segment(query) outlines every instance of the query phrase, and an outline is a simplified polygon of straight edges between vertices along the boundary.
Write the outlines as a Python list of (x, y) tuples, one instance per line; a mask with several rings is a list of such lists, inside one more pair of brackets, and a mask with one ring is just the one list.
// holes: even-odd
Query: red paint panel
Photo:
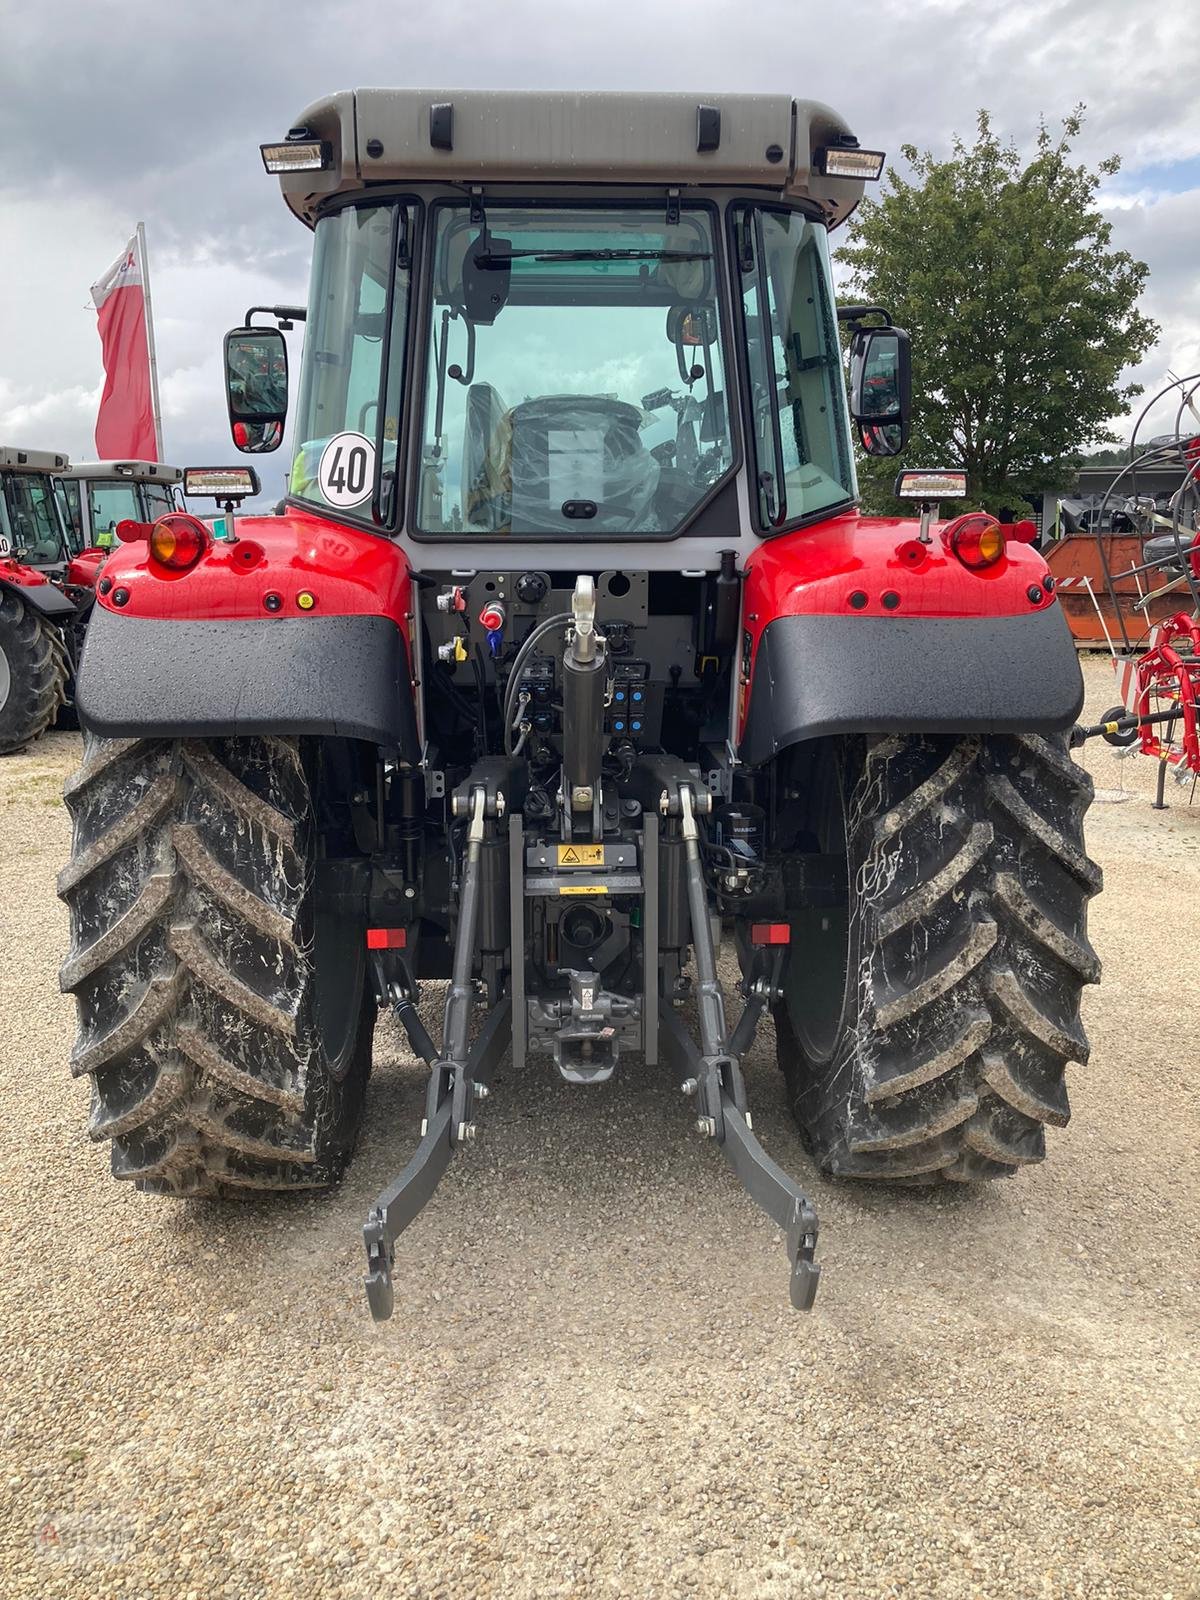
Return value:
[[(764, 542), (748, 559), (742, 622), (751, 639), (748, 663), (750, 678), (764, 628), (776, 617), (825, 614), (872, 617), (980, 617), (1024, 615), (1057, 603), (1041, 586), (1048, 569), (1040, 554), (1024, 543), (1012, 541), (995, 565), (977, 572), (965, 567), (941, 540), (945, 522), (932, 524), (932, 543), (923, 546), (916, 537), (920, 524), (910, 519), (869, 517), (850, 513)], [(739, 731), (743, 730), (749, 695), (742, 693)], [(1040, 591), (1036, 608), (1028, 596), (1033, 586)]]
[[(748, 558), (744, 616), (756, 647), (763, 628), (776, 617), (795, 614), (969, 616), (1018, 615), (1032, 610), (1026, 591), (1032, 584), (1040, 584), (1048, 569), (1039, 554), (1023, 543), (1009, 542), (1004, 556), (992, 567), (978, 572), (967, 569), (941, 542), (942, 524), (933, 524), (933, 543), (921, 547), (926, 559), (915, 562), (912, 547), (919, 525), (909, 519), (864, 517), (851, 513), (766, 542)], [(891, 613), (882, 604), (882, 594), (890, 591), (899, 595), (899, 605)], [(849, 596), (856, 591), (866, 593), (867, 603), (860, 611), (850, 605)]]
[(90, 588), (94, 588), (98, 575), (108, 556), (108, 551), (97, 547), (91, 547), (83, 551), (68, 563), (65, 579), (67, 585)]
[(50, 582), (43, 573), (11, 558), (0, 559), (0, 580), (22, 587), (38, 587)]
[[(196, 566), (185, 572), (170, 572), (154, 561), (146, 541), (121, 544), (110, 553), (103, 575), (129, 594), (124, 606), (114, 608), (110, 594), (98, 597), (98, 603), (125, 614), (161, 619), (197, 619), (319, 615), (381, 615), (391, 617), (408, 637), (408, 614), (411, 608), (411, 580), (406, 557), (386, 538), (354, 530), (305, 512), (291, 511), (287, 516), (238, 517), (236, 542), (213, 541)], [(262, 599), (269, 591), (282, 597), (280, 610), (267, 612)], [(296, 597), (302, 590), (314, 595), (316, 603), (310, 611), (298, 607)]]

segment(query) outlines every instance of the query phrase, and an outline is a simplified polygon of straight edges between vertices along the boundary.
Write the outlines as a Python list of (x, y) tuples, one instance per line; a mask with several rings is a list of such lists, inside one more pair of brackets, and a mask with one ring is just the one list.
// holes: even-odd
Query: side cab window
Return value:
[(752, 444), (760, 523), (764, 531), (775, 531), (851, 502), (857, 496), (825, 228), (801, 213), (741, 205), (732, 209), (735, 261), (740, 280), (741, 317), (750, 392), (749, 434)]

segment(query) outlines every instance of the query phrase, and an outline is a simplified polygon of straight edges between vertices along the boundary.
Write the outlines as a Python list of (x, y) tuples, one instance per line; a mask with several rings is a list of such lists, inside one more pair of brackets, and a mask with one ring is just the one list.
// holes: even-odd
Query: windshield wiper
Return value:
[(537, 262), (609, 261), (699, 261), (711, 259), (711, 252), (674, 250), (596, 248), (588, 249), (544, 251), (533, 249), (514, 250), (503, 254), (481, 254), (474, 257), (475, 264), (482, 268), (501, 266), (518, 259), (531, 259)]

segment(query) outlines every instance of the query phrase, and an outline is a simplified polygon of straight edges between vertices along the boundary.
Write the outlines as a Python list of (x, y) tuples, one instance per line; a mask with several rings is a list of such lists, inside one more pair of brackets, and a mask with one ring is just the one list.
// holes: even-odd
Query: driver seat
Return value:
[[(645, 448), (640, 435), (642, 412), (635, 406), (605, 396), (539, 396), (515, 406), (507, 416), (511, 433), (511, 525), (517, 533), (625, 533), (657, 530), (653, 503), (659, 480), (659, 463)], [(575, 519), (564, 514), (564, 505), (573, 502), (595, 505), (595, 514)]]

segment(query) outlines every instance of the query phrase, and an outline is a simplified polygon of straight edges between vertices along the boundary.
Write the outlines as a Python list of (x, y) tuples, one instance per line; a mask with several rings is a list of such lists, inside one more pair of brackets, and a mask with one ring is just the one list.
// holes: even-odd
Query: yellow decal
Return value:
[(579, 885), (560, 886), (558, 891), (559, 895), (606, 895), (608, 891), (606, 886), (601, 884), (577, 884)]
[(558, 866), (604, 866), (604, 846), (600, 844), (579, 844), (577, 845), (558, 845)]

